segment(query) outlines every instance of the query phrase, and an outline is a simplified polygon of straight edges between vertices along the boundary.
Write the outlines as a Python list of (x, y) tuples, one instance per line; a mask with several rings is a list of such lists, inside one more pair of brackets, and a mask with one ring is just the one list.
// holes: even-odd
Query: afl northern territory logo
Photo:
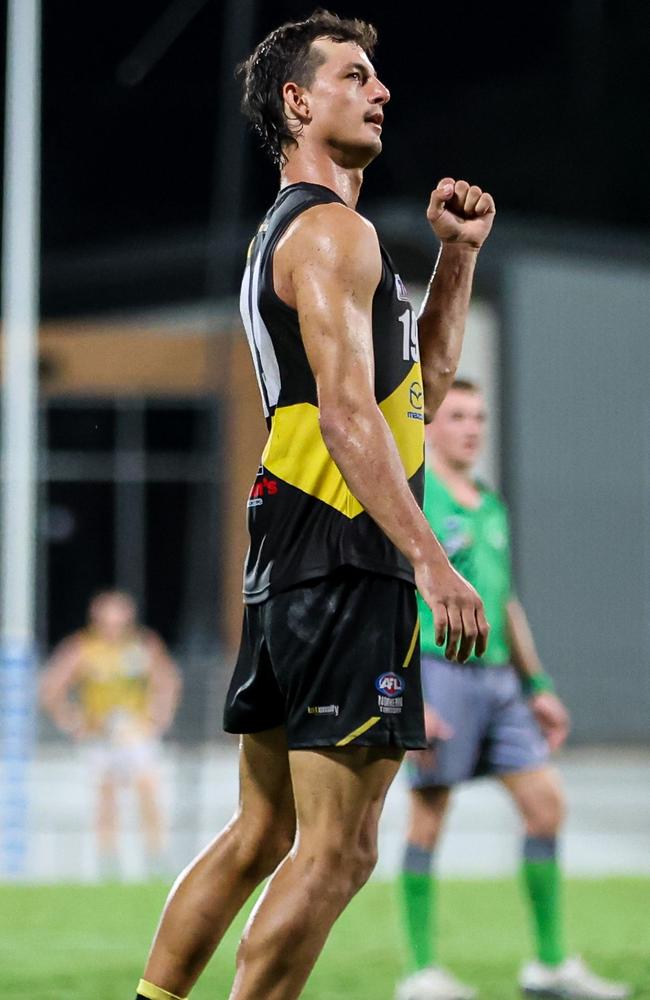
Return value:
[(382, 674), (376, 679), (375, 684), (377, 691), (383, 696), (391, 699), (399, 697), (403, 693), (405, 686), (403, 679), (398, 675), (392, 672), (387, 672)]

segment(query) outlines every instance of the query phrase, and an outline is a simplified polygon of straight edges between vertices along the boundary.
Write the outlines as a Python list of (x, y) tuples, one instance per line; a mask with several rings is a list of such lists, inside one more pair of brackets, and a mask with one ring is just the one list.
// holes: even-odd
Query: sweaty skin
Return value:
[[(282, 239), (274, 255), (274, 279), (276, 290), (286, 303), (298, 311), (303, 341), (317, 384), (321, 429), (326, 445), (354, 495), (415, 568), (417, 587), (431, 606), (441, 641), (447, 635), (447, 653), (450, 659), (466, 660), (476, 644), (478, 654), (484, 651), (488, 630), (479, 596), (450, 565), (409, 488), (396, 443), (375, 399), (372, 329), (372, 300), (381, 276), (381, 256), (375, 228), (345, 205), (330, 204), (315, 207), (301, 214)], [(373, 487), (377, 481), (384, 485), (379, 492)]]
[[(381, 275), (379, 243), (373, 227), (355, 212), (365, 167), (380, 152), (383, 109), (391, 97), (364, 52), (355, 45), (323, 39), (314, 43), (325, 60), (309, 90), (289, 82), (284, 87), (285, 113), (299, 134), (310, 133), (310, 142), (298, 147), (284, 168), (282, 186), (302, 181), (322, 184), (337, 192), (347, 205), (322, 205), (303, 213), (287, 231), (274, 253), (274, 283), (277, 294), (299, 313), (302, 337), (318, 387), (321, 429), (326, 444), (353, 494), (414, 567), (417, 588), (432, 609), (438, 640), (446, 643), (445, 656), (463, 663), (472, 653), (483, 654), (489, 631), (481, 601), (473, 588), (454, 571), (409, 490), (394, 440), (379, 410), (373, 392), (372, 299)], [(495, 212), (493, 198), (475, 185), (445, 177), (431, 194), (426, 216), (442, 247), (419, 320), (426, 418), (430, 420), (453, 380), (459, 358), (477, 253), (491, 230)], [(371, 485), (382, 477), (381, 497), (375, 495)]]
[[(289, 79), (282, 86), (285, 116), (297, 143), (285, 145), (280, 187), (302, 182), (322, 185), (337, 193), (345, 205), (321, 205), (305, 211), (289, 228), (274, 253), (274, 287), (281, 300), (297, 310), (304, 344), (317, 384), (322, 435), (352, 493), (414, 566), (416, 583), (433, 610), (440, 639), (447, 637), (447, 656), (462, 660), (485, 649), (488, 628), (478, 594), (453, 570), (411, 494), (395, 442), (373, 395), (374, 361), (371, 332), (372, 300), (382, 272), (379, 245), (374, 228), (355, 212), (365, 168), (380, 153), (384, 108), (391, 96), (360, 45), (318, 37), (311, 46), (320, 61), (308, 86)], [(243, 736), (241, 743), (240, 805), (232, 821), (178, 879), (169, 897), (144, 974), (145, 980), (181, 997), (187, 994), (243, 902), (265, 877), (274, 873), (250, 918), (240, 944), (231, 1000), (296, 1000), (336, 918), (369, 876), (376, 861), (378, 821), (385, 796), (397, 772), (403, 751), (397, 747), (328, 747), (288, 752), (283, 728)], [(457, 366), (477, 251), (489, 233), (495, 210), (491, 197), (461, 181), (445, 180), (434, 190), (426, 216), (443, 246), (420, 321), (426, 412), (431, 415), (446, 392)], [(369, 488), (381, 479), (379, 497)]]

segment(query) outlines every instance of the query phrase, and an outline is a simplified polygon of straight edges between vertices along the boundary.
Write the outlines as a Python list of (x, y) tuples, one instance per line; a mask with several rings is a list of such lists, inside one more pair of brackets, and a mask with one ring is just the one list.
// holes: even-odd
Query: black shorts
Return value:
[(245, 607), (241, 647), (225, 703), (224, 730), (233, 733), (254, 733), (281, 726), (286, 727), (289, 749), (354, 745), (367, 746), (392, 746), (414, 749), (426, 747), (420, 674), (419, 623), (414, 586), (406, 581), (345, 567), (334, 573), (269, 597), (265, 602)]

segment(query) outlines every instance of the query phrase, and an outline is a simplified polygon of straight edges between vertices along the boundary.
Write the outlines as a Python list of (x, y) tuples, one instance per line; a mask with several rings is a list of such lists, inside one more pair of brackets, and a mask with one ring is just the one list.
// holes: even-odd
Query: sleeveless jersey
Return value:
[[(249, 550), (244, 573), (245, 602), (255, 603), (305, 580), (324, 576), (345, 565), (413, 581), (411, 566), (349, 490), (320, 433), (316, 385), (302, 341), (297, 311), (286, 305), (274, 292), (272, 268), (274, 250), (290, 223), (302, 212), (318, 204), (344, 203), (333, 191), (317, 184), (298, 183), (282, 189), (250, 245), (241, 291), (240, 307), (260, 390), (269, 436), (248, 501)], [(382, 274), (373, 299), (372, 316), (376, 400), (393, 434), (409, 484), (421, 506), (423, 497), (423, 394), (416, 318), (387, 252), (381, 248)], [(373, 488), (382, 490), (380, 481)]]
[(78, 688), (78, 697), (86, 725), (91, 732), (113, 737), (115, 728), (141, 729), (147, 723), (150, 694), (150, 654), (140, 633), (135, 633), (121, 642), (107, 642), (90, 627), (79, 634), (82, 663)]

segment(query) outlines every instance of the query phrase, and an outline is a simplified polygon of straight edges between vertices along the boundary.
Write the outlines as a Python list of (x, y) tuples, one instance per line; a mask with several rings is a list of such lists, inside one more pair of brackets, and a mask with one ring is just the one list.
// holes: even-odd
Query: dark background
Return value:
[[(384, 154), (367, 173), (361, 209), (384, 199), (424, 199), (440, 175), (464, 176), (493, 191), (500, 211), (551, 220), (560, 227), (566, 222), (638, 229), (650, 223), (648, 111), (650, 88), (650, 5), (635, 0), (546, 0), (545, 4), (497, 3), (330, 3), (337, 14), (367, 18), (378, 26), (380, 40), (374, 63), (392, 93), (384, 134)], [(79, 0), (43, 0), (43, 309), (46, 315), (85, 307), (85, 299), (68, 270), (75, 259), (105, 246), (145, 250), (152, 240), (200, 241), (219, 224), (217, 148), (226, 127), (222, 95), (232, 67), (223, 65), (223, 41), (229, 5), (237, 25), (239, 7), (209, 0), (116, 0), (108, 5)], [(277, 174), (249, 136), (244, 149), (243, 204), (236, 214), (249, 227), (273, 199)], [(189, 18), (189, 22), (140, 82), (130, 82), (127, 58), (145, 37)], [(193, 297), (205, 290), (200, 253), (194, 265), (178, 268), (177, 280), (161, 289), (153, 278), (140, 286), (142, 300)], [(282, 21), (310, 14), (314, 3), (256, 2), (251, 33), (253, 45)], [(119, 280), (92, 297), (94, 307), (115, 303)], [(243, 20), (238, 56), (252, 48)], [(228, 276), (221, 291), (235, 291), (236, 271)], [(237, 103), (229, 92), (225, 109)], [(234, 129), (247, 129), (240, 116)]]

